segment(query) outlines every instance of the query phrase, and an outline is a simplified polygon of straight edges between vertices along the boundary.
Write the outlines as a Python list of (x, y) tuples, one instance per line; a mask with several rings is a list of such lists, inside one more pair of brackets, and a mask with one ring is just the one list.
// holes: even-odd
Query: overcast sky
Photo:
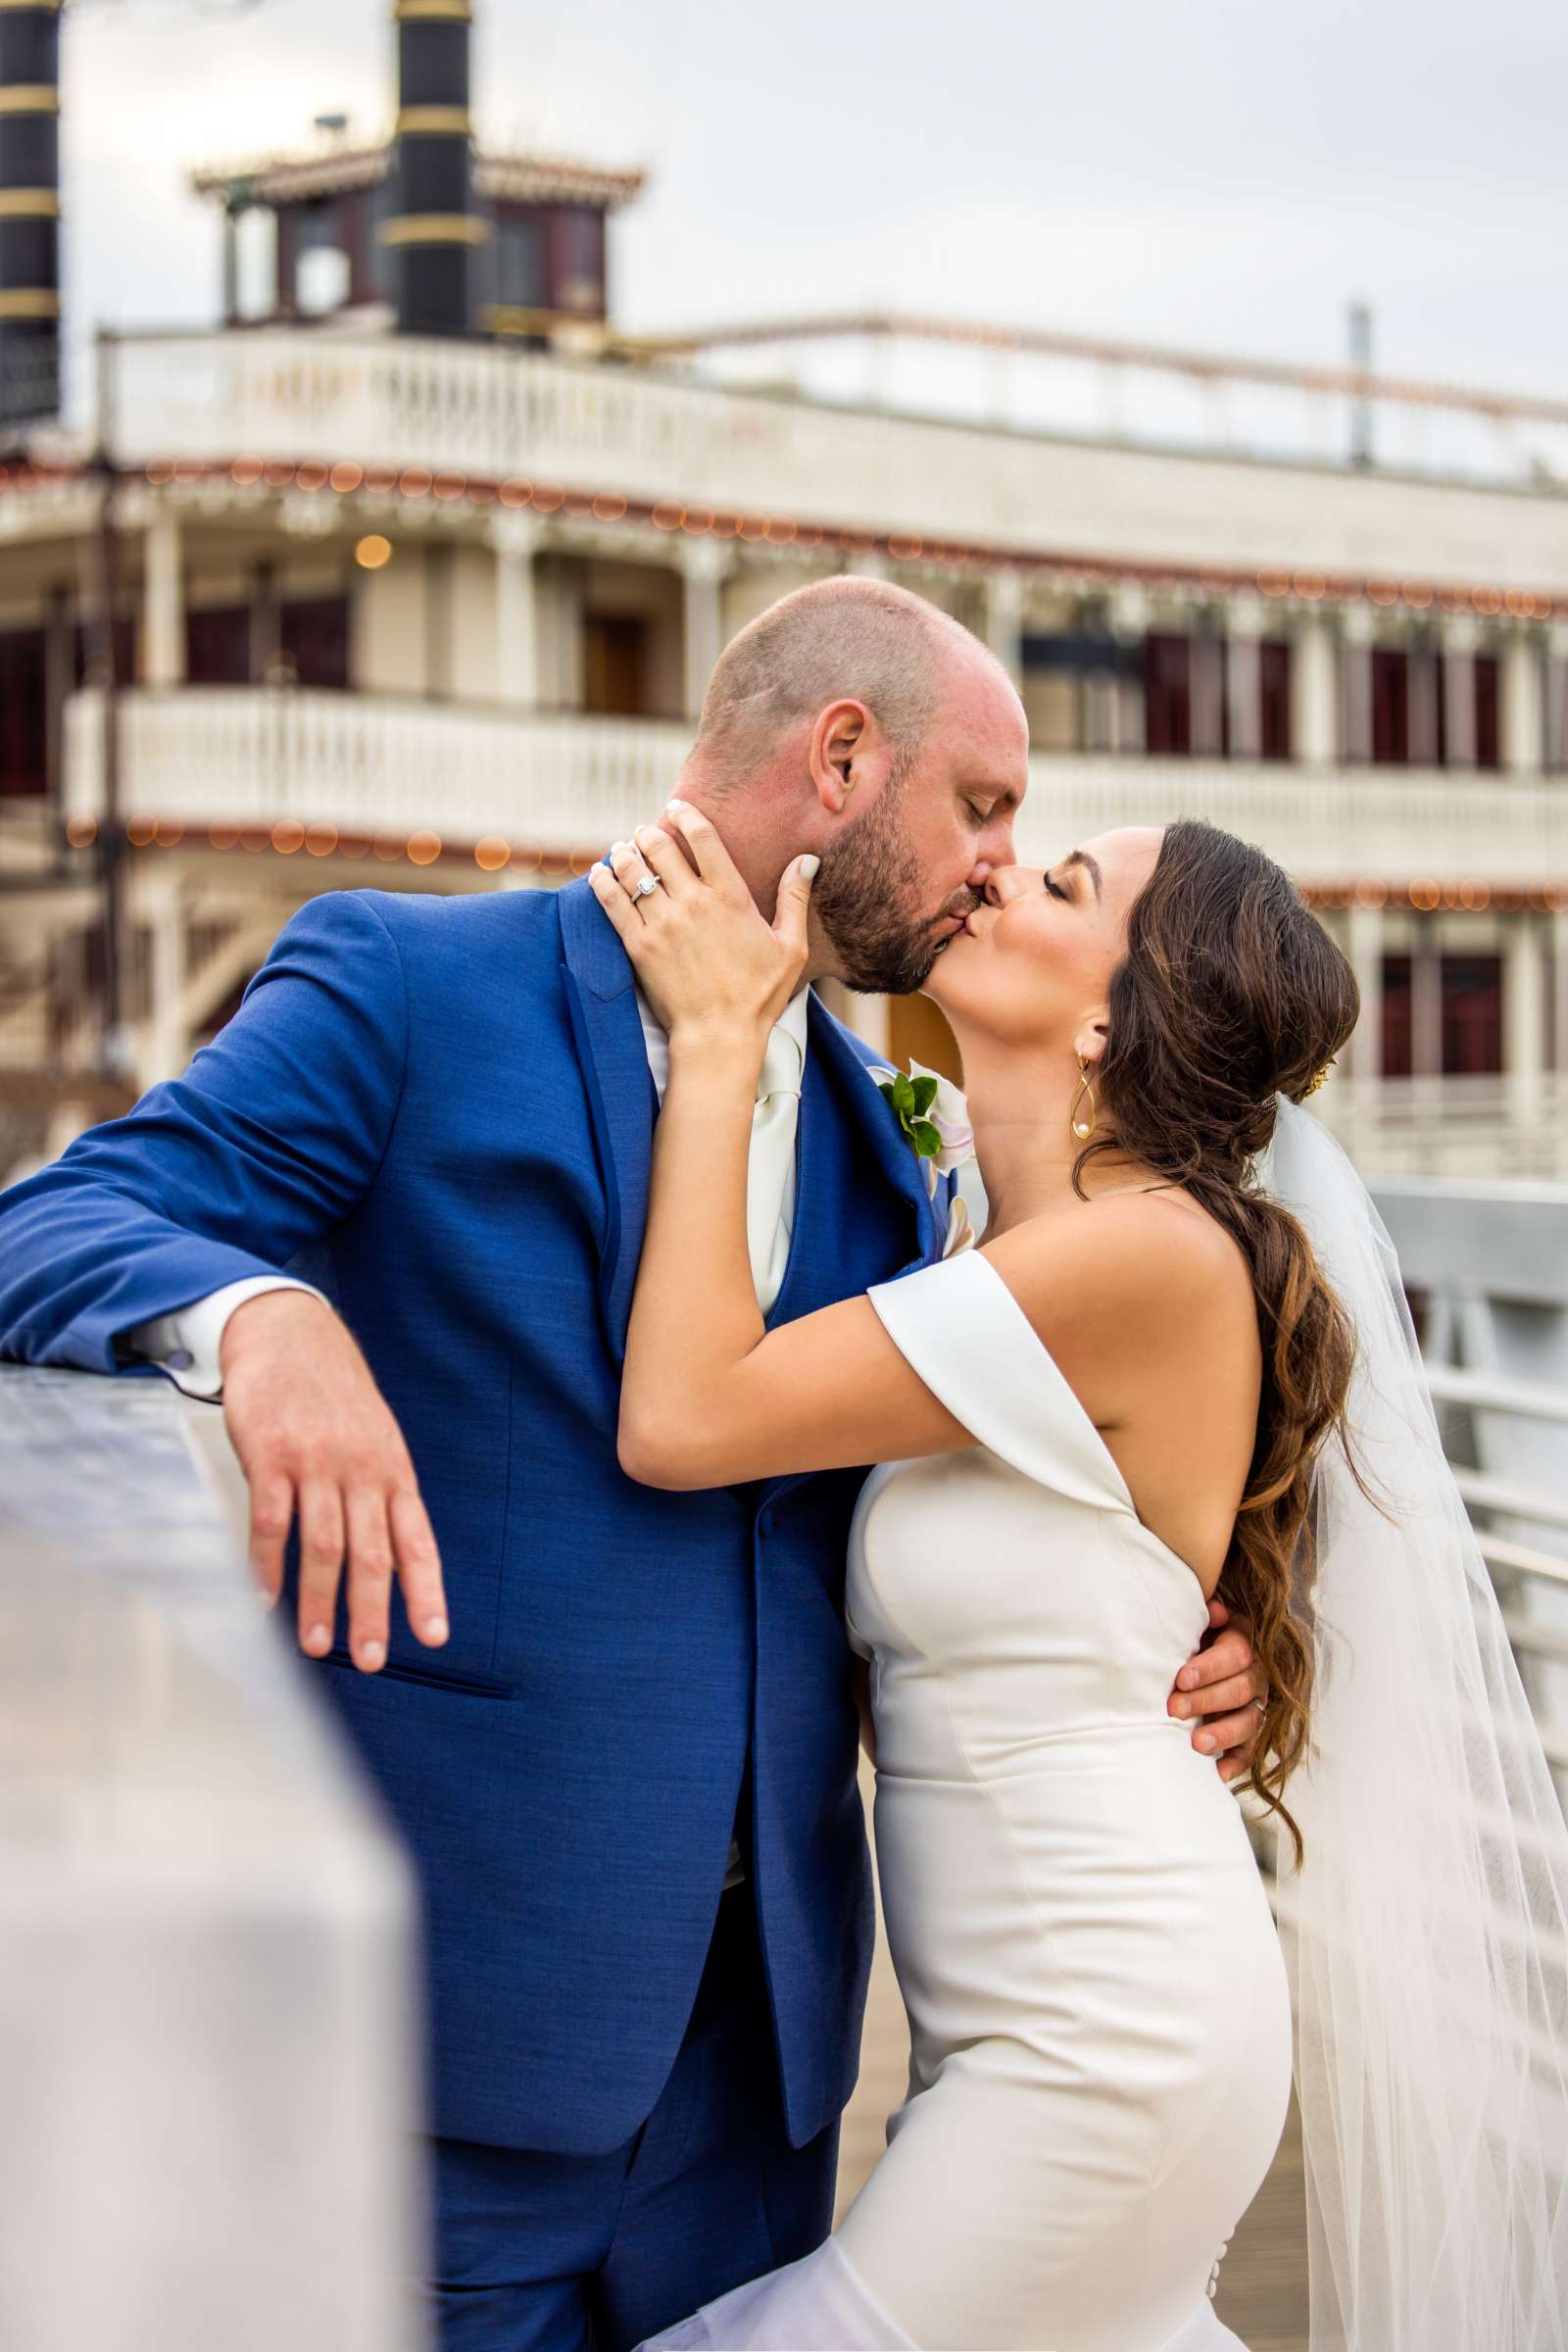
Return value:
[[(477, 0), (474, 88), (480, 137), (649, 168), (649, 192), (617, 224), (614, 306), (621, 324), (646, 327), (791, 310), (890, 305), (1325, 361), (1343, 356), (1348, 300), (1372, 302), (1383, 367), (1568, 393), (1563, 224), (1568, 216), (1568, 9), (1561, 0), (1515, 0), (1487, 12), (1449, 0), (1321, 0), (1303, 9), (1241, 0)], [(388, 0), (262, 0), (243, 14), (209, 13), (191, 0), (79, 0), (66, 21), (64, 74), (67, 299), (74, 325), (210, 321), (219, 303), (218, 220), (185, 186), (191, 164), (308, 143), (315, 113), (342, 110), (365, 134), (385, 130), (393, 100)]]

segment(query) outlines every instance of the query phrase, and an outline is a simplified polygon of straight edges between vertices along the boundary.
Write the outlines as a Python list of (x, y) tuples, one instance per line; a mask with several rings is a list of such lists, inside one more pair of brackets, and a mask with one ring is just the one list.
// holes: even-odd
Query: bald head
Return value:
[(731, 640), (712, 672), (701, 714), (697, 751), (710, 783), (720, 791), (762, 772), (792, 734), (829, 704), (848, 698), (864, 704), (889, 747), (897, 776), (913, 761), (939, 709), (945, 683), (954, 670), (978, 661), (1006, 675), (970, 631), (919, 596), (891, 583), (859, 576), (844, 576), (813, 583), (780, 599)]

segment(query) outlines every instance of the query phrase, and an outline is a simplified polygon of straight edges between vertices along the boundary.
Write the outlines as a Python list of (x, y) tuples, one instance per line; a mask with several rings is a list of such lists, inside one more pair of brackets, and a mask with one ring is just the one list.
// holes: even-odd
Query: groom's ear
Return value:
[(879, 793), (891, 771), (891, 753), (865, 704), (848, 697), (825, 707), (815, 716), (808, 741), (808, 757), (811, 784), (822, 808), (831, 815), (856, 814)]

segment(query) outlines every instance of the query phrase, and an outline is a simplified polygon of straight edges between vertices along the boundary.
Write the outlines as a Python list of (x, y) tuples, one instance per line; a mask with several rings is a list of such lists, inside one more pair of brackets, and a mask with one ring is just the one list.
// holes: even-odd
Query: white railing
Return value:
[(1510, 1178), (1568, 1184), (1568, 1079), (1541, 1073), (1527, 1091), (1504, 1077), (1418, 1079), (1384, 1078), (1365, 1086), (1353, 1082), (1330, 1084), (1315, 1105), (1365, 1175), (1382, 1180), (1409, 1177), (1460, 1180)]
[[(545, 714), (526, 716), (347, 694), (269, 689), (191, 688), (124, 696), (121, 721), (121, 790), (122, 810), (185, 824), (276, 825), (280, 819), (397, 839), (424, 830), (466, 847), (491, 836), (541, 851), (592, 853), (656, 812), (673, 789), (689, 743), (689, 729), (667, 723)], [(103, 724), (100, 698), (89, 692), (73, 697), (67, 715), (67, 813), (94, 817), (102, 808)]]
[(1030, 793), (1016, 834), (1021, 858), (1042, 861), (1097, 831), (1129, 824), (1163, 824), (1183, 815), (1205, 818), (1262, 847), (1302, 883), (1406, 882), (1419, 879), (1531, 887), (1568, 876), (1568, 781), (1525, 781), (1416, 769), (1344, 768), (1322, 771), (1287, 763), (1038, 755), (1030, 762)]
[(263, 1620), (243, 1558), (244, 1490), (219, 1421), (166, 1384), (0, 1365), (0, 2339), (18, 2352), (421, 2352), (429, 2340), (417, 2285), (425, 2222), (416, 2162), (420, 2050), (414, 1881), (369, 1788), (279, 1625)]
[(1568, 513), (1560, 500), (1326, 468), (1188, 456), (934, 421), (701, 384), (664, 373), (422, 338), (288, 329), (127, 338), (115, 349), (111, 444), (122, 464), (260, 458), (444, 471), (492, 482), (514, 475), (553, 487), (819, 525), (992, 549), (1250, 569), (1279, 565), (1364, 576), (1369, 548), (1392, 575), (1548, 589), (1568, 577)]
[[(126, 693), (121, 705), (122, 809), (186, 823), (272, 824), (281, 818), (396, 835), (425, 828), (465, 845), (490, 834), (542, 849), (594, 850), (644, 819), (673, 788), (691, 736), (683, 722), (506, 711), (380, 697), (270, 688), (189, 687)], [(1038, 755), (1031, 762), (1031, 788), (1016, 834), (1021, 858), (1044, 859), (1105, 828), (1201, 814), (1264, 846), (1303, 882), (1477, 878), (1493, 886), (1532, 886), (1568, 875), (1568, 783), (1509, 781), (1382, 769), (1315, 772), (1289, 765)], [(101, 810), (103, 731), (98, 698), (84, 691), (67, 708), (67, 813), (95, 816)]]

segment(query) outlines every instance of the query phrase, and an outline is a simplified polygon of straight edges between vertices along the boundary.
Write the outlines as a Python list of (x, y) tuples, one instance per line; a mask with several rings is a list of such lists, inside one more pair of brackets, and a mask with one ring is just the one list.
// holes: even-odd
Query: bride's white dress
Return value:
[(725, 2295), (649, 2347), (1030, 2348), (1030, 2352), (1215, 2352), (1240, 2345), (1209, 2300), (1223, 2247), (1269, 2168), (1288, 2108), (1293, 2030), (1284, 1962), (1236, 1798), (1165, 1707), (1173, 1679), (1208, 1625), (1205, 1598), (1192, 1570), (1141, 1522), (1112, 1456), (999, 1274), (974, 1250), (870, 1294), (888, 1333), (924, 1382), (980, 1443), (976, 1450), (885, 1466), (866, 1483), (851, 1543), (851, 1639), (870, 1657), (878, 1753), (875, 1835), (888, 1936), (912, 2034), (911, 2081), (881, 2160), (834, 2237), (808, 2257)]

